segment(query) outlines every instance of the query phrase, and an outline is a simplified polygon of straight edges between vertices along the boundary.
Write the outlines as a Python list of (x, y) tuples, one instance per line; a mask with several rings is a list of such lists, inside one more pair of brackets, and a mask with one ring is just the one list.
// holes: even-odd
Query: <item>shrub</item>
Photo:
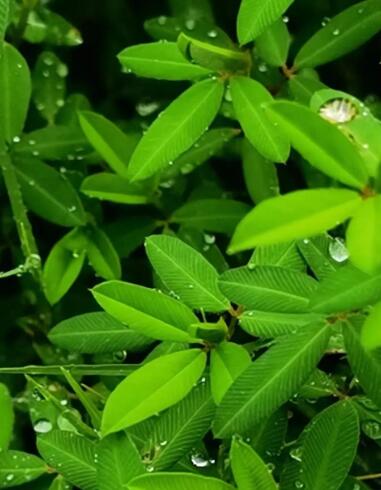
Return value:
[[(381, 107), (374, 78), (378, 73), (381, 0), (347, 1), (242, 0), (238, 9), (233, 1), (173, 0), (166, 2), (53, 2), (34, 0), (0, 0), (0, 160), (2, 172), (2, 326), (0, 404), (0, 488), (111, 490), (228, 490), (237, 487), (241, 490), (356, 490), (380, 487), (381, 393), (381, 180)], [(84, 46), (80, 32), (70, 21), (84, 27)]]

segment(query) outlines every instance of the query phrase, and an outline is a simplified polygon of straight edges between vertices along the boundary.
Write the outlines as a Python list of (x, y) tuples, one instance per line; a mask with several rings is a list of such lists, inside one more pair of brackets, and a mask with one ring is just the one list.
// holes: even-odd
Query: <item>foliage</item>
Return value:
[(0, 428), (0, 488), (19, 487), (37, 490), (232, 490), (357, 490), (381, 487), (380, 459), (381, 455), (381, 98), (375, 81), (380, 49), (381, 0), (327, 0), (309, 3), (302, 0), (185, 0), (84, 2), (37, 0), (0, 0), (0, 75), (1, 259)]

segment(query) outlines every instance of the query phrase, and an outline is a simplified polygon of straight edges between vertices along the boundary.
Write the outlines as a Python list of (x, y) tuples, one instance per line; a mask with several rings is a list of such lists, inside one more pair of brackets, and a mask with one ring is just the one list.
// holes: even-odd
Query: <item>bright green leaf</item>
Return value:
[(7, 386), (1, 383), (0, 386), (0, 412), (1, 416), (0, 435), (0, 455), (3, 451), (7, 450), (12, 437), (13, 430), (14, 418), (13, 403), (12, 398), (8, 390)]
[(121, 275), (121, 266), (118, 254), (117, 254), (112, 243), (106, 234), (100, 229), (96, 227), (91, 227), (86, 230), (87, 242), (87, 253), (89, 262), (99, 276), (108, 280), (115, 279), (119, 279)]
[(190, 324), (197, 322), (197, 318), (188, 307), (176, 300), (157, 291), (137, 285), (118, 281), (110, 281), (96, 286), (92, 291), (96, 300), (105, 311), (141, 334), (160, 340), (169, 340), (183, 342), (193, 340), (187, 330)]
[(24, 453), (25, 452), (10, 450), (12, 451), (4, 451), (0, 453), (0, 488), (5, 488), (22, 485), (41, 476), (43, 474), (48, 472), (48, 466), (44, 461), (35, 455)]
[(183, 490), (233, 490), (232, 486), (222, 481), (215, 478), (205, 477), (197, 474), (185, 473), (157, 473), (155, 474), (148, 474), (134, 479), (129, 486), (129, 490), (166, 490), (170, 489)]
[(111, 433), (124, 429), (150, 417), (182, 400), (190, 391), (201, 375), (205, 368), (206, 360), (206, 354), (198, 349), (192, 349), (163, 356), (144, 365), (131, 374), (114, 389), (107, 401), (102, 420), (102, 432), (104, 436)]
[(361, 203), (361, 197), (355, 192), (347, 189), (314, 189), (295, 191), (288, 194), (263, 201), (240, 222), (233, 237), (230, 247), (232, 253), (252, 248), (259, 245), (266, 245), (298, 239), (306, 238), (323, 232), (336, 226), (353, 215)]
[(281, 67), (286, 64), (291, 40), (286, 23), (282, 19), (278, 19), (275, 23), (270, 26), (262, 35), (257, 38), (256, 43), (256, 49), (259, 56), (267, 63), (272, 66)]
[(192, 86), (171, 103), (152, 124), (143, 137), (132, 156), (128, 171), (129, 178), (133, 181), (147, 178), (169, 165), (179, 156), (193, 145), (202, 135), (215, 118), (221, 103), (224, 89), (223, 84), (220, 80), (205, 80)]
[(361, 339), (363, 346), (367, 349), (373, 349), (377, 348), (381, 346), (381, 303), (377, 303), (371, 311), (370, 315), (366, 318), (362, 328), (361, 335)]
[(230, 305), (228, 301), (219, 290), (218, 285), (218, 274), (214, 267), (198, 252), (178, 238), (162, 235), (156, 235), (148, 237), (145, 244), (146, 248), (146, 252), (151, 263), (165, 285), (183, 302), (194, 309), (202, 309), (208, 312), (219, 312), (229, 309)]
[(129, 183), (126, 179), (111, 173), (102, 172), (102, 173), (93, 174), (84, 179), (81, 186), (81, 192), (90, 197), (117, 203), (134, 205), (139, 204), (146, 204), (150, 202), (153, 196), (149, 189), (145, 189), (140, 183)]

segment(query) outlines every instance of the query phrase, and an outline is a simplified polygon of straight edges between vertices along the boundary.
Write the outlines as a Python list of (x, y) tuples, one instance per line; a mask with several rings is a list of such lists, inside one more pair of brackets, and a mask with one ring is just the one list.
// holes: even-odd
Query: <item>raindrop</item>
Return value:
[(211, 462), (199, 453), (196, 453), (191, 455), (191, 460), (192, 464), (198, 468), (204, 468), (209, 466)]
[(42, 74), (44, 78), (49, 78), (50, 74), (50, 71), (48, 70), (43, 70)]
[(14, 478), (14, 474), (9, 474), (6, 476), (6, 480), (9, 482), (13, 480)]
[(340, 34), (340, 29), (336, 29), (333, 31), (333, 35), (335, 36), (339, 36)]
[(213, 29), (211, 30), (207, 33), (208, 37), (212, 38), (216, 38), (218, 36), (218, 32), (215, 30)]
[(216, 237), (213, 235), (204, 233), (204, 239), (205, 243), (209, 244), (210, 245), (214, 244), (216, 240)]
[(189, 30), (194, 30), (196, 25), (196, 23), (194, 19), (187, 19), (185, 23), (185, 27)]
[(53, 427), (52, 423), (49, 421), (45, 419), (41, 419), (34, 424), (33, 429), (34, 427), (35, 432), (40, 433), (47, 433), (51, 431)]
[(290, 20), (288, 16), (283, 16), (283, 22), (287, 24), (289, 21)]
[(161, 16), (159, 17), (158, 18), (158, 24), (163, 26), (164, 25), (165, 25), (167, 21), (167, 17), (165, 16)]
[(21, 140), (19, 136), (15, 136), (13, 139), (14, 144), (15, 143), (19, 143)]
[(32, 152), (32, 155), (37, 157), (38, 155), (39, 157), (39, 151), (36, 150)]
[(139, 102), (136, 106), (135, 108), (137, 113), (142, 117), (146, 117), (150, 115), (156, 111), (159, 107), (159, 103), (155, 101), (150, 101), (152, 102)]
[(328, 17), (324, 17), (321, 23), (322, 27), (324, 27), (332, 20)]
[(31, 145), (32, 146), (36, 144), (36, 141), (32, 139), (31, 138), (28, 142), (30, 146)]
[(294, 484), (295, 488), (299, 489), (303, 489), (304, 487), (304, 483), (299, 480), (296, 480)]
[(259, 72), (264, 73), (266, 73), (268, 71), (268, 67), (266, 63), (263, 62), (259, 64), (258, 67)]
[(47, 65), (48, 66), (52, 66), (54, 63), (54, 59), (52, 57), (48, 56), (46, 56), (43, 61), (43, 63)]
[(57, 107), (63, 107), (65, 103), (63, 99), (58, 99), (56, 102)]
[(77, 208), (74, 204), (72, 207), (71, 205), (68, 209), (69, 212), (72, 213), (76, 211), (77, 209)]
[(335, 261), (339, 263), (345, 262), (349, 257), (349, 252), (345, 245), (345, 244), (343, 240), (339, 238), (336, 238), (330, 242), (329, 247), (329, 253), (332, 259)]

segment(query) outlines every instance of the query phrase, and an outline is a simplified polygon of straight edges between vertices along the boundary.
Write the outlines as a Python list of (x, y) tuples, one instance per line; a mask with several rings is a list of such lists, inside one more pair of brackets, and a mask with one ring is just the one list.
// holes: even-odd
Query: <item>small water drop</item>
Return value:
[(297, 479), (294, 483), (295, 488), (299, 490), (304, 488), (304, 483), (302, 481), (298, 480)]
[(71, 214), (72, 213), (76, 211), (77, 209), (78, 208), (74, 205), (73, 205), (69, 207), (68, 210)]
[(333, 35), (335, 36), (339, 36), (341, 32), (340, 29), (336, 28), (335, 30), (334, 28)]
[(290, 20), (288, 16), (283, 16), (283, 18), (282, 18), (284, 23), (287, 23), (285, 24), (289, 23), (289, 19)]
[(161, 16), (159, 16), (157, 22), (158, 20), (158, 24), (162, 26), (166, 24), (167, 22), (167, 17), (163, 15)]
[(204, 240), (206, 244), (211, 245), (215, 243), (216, 242), (216, 238), (215, 235), (213, 235), (205, 233), (204, 236)]
[(216, 38), (218, 36), (218, 32), (215, 30), (213, 29), (211, 30), (207, 33), (208, 37), (212, 38)]
[(8, 474), (6, 477), (6, 481), (9, 482), (11, 482), (14, 478), (14, 474)]
[(13, 139), (13, 143), (19, 143), (21, 140), (19, 136), (15, 136)]
[(194, 30), (196, 25), (196, 23), (194, 19), (187, 19), (185, 23), (185, 27), (189, 30)]

